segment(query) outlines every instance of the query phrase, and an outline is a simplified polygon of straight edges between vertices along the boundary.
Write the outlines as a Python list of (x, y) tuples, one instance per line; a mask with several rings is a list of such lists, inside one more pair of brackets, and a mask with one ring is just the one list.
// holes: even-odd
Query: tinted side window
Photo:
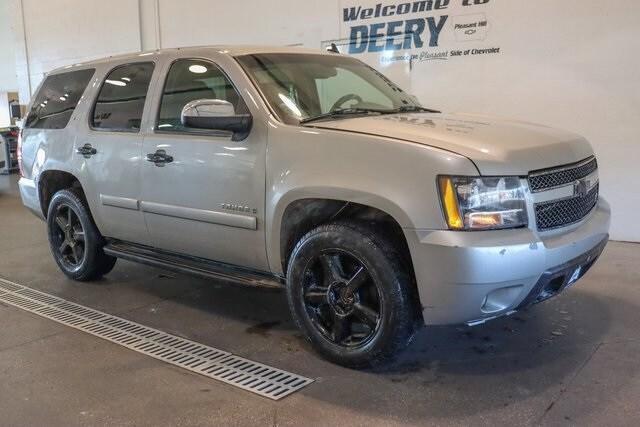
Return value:
[(61, 129), (65, 128), (70, 119), (72, 114), (94, 73), (95, 69), (87, 69), (52, 75), (48, 76), (43, 83), (34, 101), (25, 123), (25, 128), (52, 129)]
[(93, 112), (91, 124), (93, 128), (115, 130), (130, 130), (135, 131), (139, 130), (145, 102), (154, 67), (154, 63), (136, 63), (116, 68), (107, 75), (96, 101)]
[(183, 131), (187, 129), (181, 123), (181, 110), (190, 101), (201, 99), (218, 99), (230, 102), (234, 107), (236, 114), (243, 114), (247, 112), (246, 106), (228, 78), (216, 65), (208, 61), (187, 59), (177, 61), (171, 66), (165, 82), (157, 124), (158, 130), (167, 131)]

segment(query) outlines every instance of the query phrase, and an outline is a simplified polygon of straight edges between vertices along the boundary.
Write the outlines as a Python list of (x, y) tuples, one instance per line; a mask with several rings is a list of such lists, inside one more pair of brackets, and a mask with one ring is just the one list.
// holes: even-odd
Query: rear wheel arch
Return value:
[(54, 195), (59, 191), (65, 189), (72, 189), (80, 192), (81, 196), (87, 198), (84, 194), (84, 190), (78, 178), (74, 175), (68, 172), (60, 170), (46, 170), (40, 174), (38, 181), (38, 194), (43, 215), (46, 219), (48, 212), (49, 206)]

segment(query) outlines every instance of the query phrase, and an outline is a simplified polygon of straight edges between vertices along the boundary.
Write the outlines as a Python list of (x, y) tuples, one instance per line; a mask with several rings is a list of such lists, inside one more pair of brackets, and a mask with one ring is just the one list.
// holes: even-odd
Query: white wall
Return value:
[[(635, 187), (639, 181), (633, 162), (640, 157), (640, 145), (636, 142), (640, 133), (640, 87), (638, 83), (640, 40), (640, 2), (633, 0), (606, 2), (591, 0), (491, 0), (480, 6), (462, 7), (462, 0), (451, 0), (447, 9), (422, 13), (422, 17), (448, 15), (449, 19), (437, 47), (419, 49), (431, 53), (477, 47), (500, 47), (500, 53), (439, 61), (397, 62), (385, 69), (428, 105), (447, 111), (471, 111), (517, 118), (565, 128), (584, 135), (592, 142), (599, 158), (603, 193), (613, 206), (612, 238), (640, 242), (640, 222), (635, 221), (640, 205), (640, 192)], [(16, 58), (18, 82), (24, 102), (26, 88), (33, 90), (45, 72), (56, 66), (111, 54), (161, 47), (227, 43), (298, 44), (315, 47), (328, 40), (341, 40), (349, 36), (349, 26), (342, 21), (342, 8), (353, 5), (398, 4), (391, 0), (270, 0), (138, 0), (0, 0), (10, 4), (11, 13), (23, 12), (25, 37), (21, 37), (21, 26), (17, 25)], [(488, 22), (488, 30), (481, 41), (460, 41), (451, 23), (468, 14), (481, 14)], [(372, 57), (365, 54), (364, 58), (371, 63)]]
[(205, 44), (272, 44), (279, 45), (302, 44), (319, 48), (321, 40), (334, 37), (338, 30), (338, 2), (327, 0), (296, 0), (254, 1), (240, 0), (236, 1), (220, 0), (213, 3), (209, 0), (191, 0), (187, 2), (188, 10), (184, 7), (185, 3), (172, 0), (160, 0), (161, 41), (163, 47), (172, 47)]
[(13, 39), (13, 33), (11, 26), (9, 3), (5, 0), (0, 0), (0, 127), (2, 127), (10, 125), (10, 112), (8, 104), (8, 96), (7, 92), (17, 92), (18, 88), (15, 60), (15, 49)]
[(106, 2), (70, 0), (22, 0), (29, 64), (29, 74), (32, 88), (36, 87), (46, 72), (54, 68), (80, 61), (116, 54), (140, 50), (140, 38), (138, 4), (129, 0), (110, 0)]
[(15, 63), (15, 51), (11, 26), (9, 3), (7, 0), (0, 0), (0, 91), (17, 91), (17, 83)]
[(8, 92), (0, 91), (0, 128), (7, 127), (11, 125), (10, 111), (8, 107), (4, 109), (4, 105), (8, 105), (9, 101)]

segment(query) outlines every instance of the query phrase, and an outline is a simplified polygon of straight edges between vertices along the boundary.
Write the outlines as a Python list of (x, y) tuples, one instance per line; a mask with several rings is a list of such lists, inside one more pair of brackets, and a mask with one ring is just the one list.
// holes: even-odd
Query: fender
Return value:
[(388, 214), (403, 228), (412, 228), (413, 224), (405, 211), (393, 201), (369, 192), (347, 188), (323, 186), (311, 186), (290, 189), (278, 199), (268, 204), (274, 208), (267, 210), (266, 214), (267, 228), (266, 226), (267, 255), (271, 271), (277, 274), (283, 274), (280, 246), (280, 238), (283, 217), (287, 207), (293, 202), (304, 199), (320, 199), (337, 200), (356, 203), (377, 209)]

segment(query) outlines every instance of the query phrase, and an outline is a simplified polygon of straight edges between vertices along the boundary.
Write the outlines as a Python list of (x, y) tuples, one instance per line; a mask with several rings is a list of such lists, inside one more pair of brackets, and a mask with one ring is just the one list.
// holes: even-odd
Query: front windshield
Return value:
[(404, 107), (419, 106), (418, 102), (377, 71), (357, 59), (338, 55), (274, 53), (272, 54), (257, 54), (240, 56), (236, 58), (258, 86), (275, 112), (285, 123), (297, 124), (302, 120), (343, 109), (395, 110)]

